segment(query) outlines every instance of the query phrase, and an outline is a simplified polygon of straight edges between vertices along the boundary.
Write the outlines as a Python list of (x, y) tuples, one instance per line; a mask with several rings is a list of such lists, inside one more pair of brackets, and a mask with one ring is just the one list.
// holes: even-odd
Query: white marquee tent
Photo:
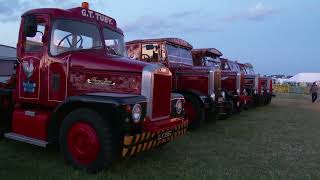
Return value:
[(301, 83), (307, 83), (320, 82), (320, 73), (300, 73), (292, 77), (287, 80), (286, 81), (286, 82)]

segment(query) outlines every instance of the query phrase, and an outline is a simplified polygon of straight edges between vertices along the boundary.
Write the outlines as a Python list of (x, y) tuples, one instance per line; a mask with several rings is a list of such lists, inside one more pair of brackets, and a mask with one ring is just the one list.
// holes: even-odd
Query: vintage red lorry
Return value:
[(265, 76), (259, 78), (259, 83), (261, 87), (262, 95), (263, 93), (263, 98), (262, 102), (266, 105), (270, 104), (272, 100), (273, 97), (277, 97), (276, 96), (273, 92), (273, 83), (272, 78)]
[(260, 77), (260, 75), (256, 74), (254, 70), (252, 65), (249, 63), (238, 63), (240, 66), (242, 71), (245, 75), (245, 86), (247, 93), (253, 97), (254, 103), (256, 105), (263, 105), (270, 104), (272, 97), (275, 97), (274, 93), (273, 95), (272, 79), (268, 77)]
[(220, 82), (221, 74), (220, 70), (216, 67), (197, 67), (193, 65), (191, 50), (193, 49), (193, 46), (184, 40), (177, 38), (161, 38), (159, 39), (148, 39), (134, 40), (126, 43), (127, 53), (129, 57), (139, 60), (163, 65), (169, 68), (173, 74), (172, 85), (172, 91), (174, 92), (183, 94), (186, 101), (185, 108), (189, 123), (191, 128), (198, 128), (205, 120), (217, 115), (224, 112), (222, 110), (224, 103), (221, 92), (221, 86)]
[(193, 59), (195, 66), (218, 67), (221, 71), (221, 88), (225, 95), (224, 95), (226, 100), (231, 105), (229, 109), (229, 114), (236, 113), (240, 112), (246, 103), (246, 99), (243, 93), (244, 87), (244, 83), (243, 85), (244, 80), (243, 75), (238, 68), (235, 62), (229, 60), (224, 58), (221, 58), (222, 54), (220, 51), (215, 48), (204, 48), (200, 49), (196, 49), (192, 50)]
[(261, 87), (259, 81), (260, 78), (259, 75), (254, 73), (253, 66), (249, 63), (243, 63), (237, 62), (240, 67), (241, 71), (244, 75), (244, 84), (245, 92), (247, 96), (251, 97), (252, 103), (251, 105), (259, 105), (260, 103), (261, 98), (263, 97), (261, 91), (260, 92)]
[(53, 144), (58, 144), (63, 155), (68, 163), (75, 167), (92, 173), (97, 172), (107, 167), (118, 158), (134, 155), (166, 143), (186, 133), (188, 122), (184, 117), (184, 99), (182, 95), (171, 93), (172, 75), (169, 69), (159, 65), (131, 60), (125, 57), (125, 48), (123, 32), (117, 26), (116, 21), (112, 18), (89, 9), (88, 4), (83, 2), (82, 6), (66, 10), (53, 8), (35, 9), (25, 12), (22, 17), (17, 47), (16, 73), (12, 75), (11, 79), (2, 85), (0, 89), (0, 102), (1, 130), (3, 137), (43, 147)]

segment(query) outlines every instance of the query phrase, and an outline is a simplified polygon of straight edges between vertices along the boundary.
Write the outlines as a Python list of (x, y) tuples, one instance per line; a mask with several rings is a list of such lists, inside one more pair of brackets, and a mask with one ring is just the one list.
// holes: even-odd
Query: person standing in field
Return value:
[(319, 88), (317, 84), (315, 83), (317, 82), (314, 82), (311, 87), (310, 90), (310, 91), (312, 98), (312, 103), (315, 103), (317, 99), (317, 96)]

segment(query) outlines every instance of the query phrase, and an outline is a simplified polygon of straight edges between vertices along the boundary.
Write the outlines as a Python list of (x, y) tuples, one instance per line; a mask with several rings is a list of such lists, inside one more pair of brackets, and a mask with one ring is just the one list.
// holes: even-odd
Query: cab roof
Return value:
[(253, 65), (250, 63), (241, 63), (236, 61), (240, 66), (253, 68)]
[(92, 10), (83, 8), (81, 7), (77, 7), (75, 8), (67, 9), (49, 8), (45, 8), (33, 9), (26, 12), (22, 15), (22, 17), (27, 15), (34, 14), (47, 14), (53, 17), (54, 18), (63, 18), (74, 19), (88, 22), (92, 22), (101, 27), (108, 27), (115, 31), (119, 32), (119, 33), (123, 34), (123, 32), (119, 27), (118, 29), (116, 20), (110, 17)]
[(253, 65), (250, 63), (244, 63), (244, 66), (248, 67), (253, 68)]
[(223, 55), (218, 49), (214, 48), (202, 48), (200, 49), (194, 49), (193, 48), (192, 53), (196, 55), (199, 54), (205, 54), (221, 57)]
[(125, 44), (131, 45), (130, 44), (142, 43), (155, 42), (167, 42), (177, 45), (182, 46), (189, 49), (193, 49), (193, 46), (191, 44), (184, 40), (179, 38), (159, 38), (155, 39), (143, 39), (137, 40), (129, 41)]

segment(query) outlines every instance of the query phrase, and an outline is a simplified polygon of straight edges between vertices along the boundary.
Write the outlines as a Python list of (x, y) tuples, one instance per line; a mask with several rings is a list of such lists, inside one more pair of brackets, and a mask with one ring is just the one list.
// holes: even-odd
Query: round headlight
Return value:
[(257, 94), (257, 90), (255, 88), (254, 93), (255, 94)]
[(226, 94), (225, 93), (223, 90), (221, 93), (221, 96), (225, 99)]
[(132, 107), (132, 112), (131, 117), (132, 115), (132, 121), (133, 119), (134, 123), (139, 123), (141, 119), (142, 113), (142, 108), (140, 104), (135, 104), (133, 108)]
[(183, 104), (181, 100), (179, 100), (181, 99), (177, 100), (175, 106), (176, 112), (177, 114), (181, 114), (183, 109)]
[(212, 100), (215, 100), (215, 93), (212, 93), (210, 96)]
[(236, 90), (237, 94), (240, 94), (240, 89), (238, 89)]

